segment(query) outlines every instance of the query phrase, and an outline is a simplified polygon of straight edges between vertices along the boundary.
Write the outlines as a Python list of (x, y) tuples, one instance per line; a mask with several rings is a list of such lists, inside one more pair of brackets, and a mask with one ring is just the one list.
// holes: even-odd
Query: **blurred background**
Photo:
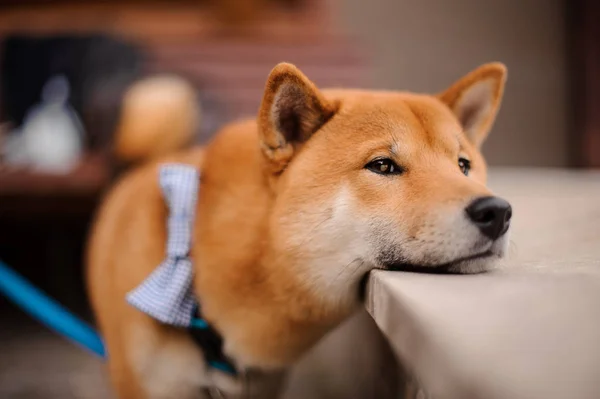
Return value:
[[(280, 61), (294, 62), (318, 85), (438, 92), (481, 63), (498, 60), (507, 64), (509, 75), (503, 106), (484, 153), (492, 167), (589, 168), (600, 167), (600, 73), (600, 3), (589, 0), (171, 0), (0, 0), (0, 258), (71, 310), (91, 321), (82, 278), (83, 248), (91, 218), (102, 193), (136, 155), (126, 144), (118, 145), (121, 131), (152, 130), (175, 122), (161, 114), (142, 127), (131, 121), (139, 108), (161, 107), (160, 87), (177, 93), (187, 110), (175, 128), (189, 133), (186, 139), (204, 144), (225, 122), (255, 114), (269, 70)], [(0, 296), (0, 398), (102, 397), (95, 364), (81, 360), (90, 355), (78, 351), (22, 314)], [(99, 387), (91, 393), (90, 384)]]

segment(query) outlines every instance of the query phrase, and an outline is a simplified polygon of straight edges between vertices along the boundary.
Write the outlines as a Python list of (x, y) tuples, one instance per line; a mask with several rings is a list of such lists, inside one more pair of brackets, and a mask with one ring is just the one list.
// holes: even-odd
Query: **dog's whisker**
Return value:
[(332, 286), (335, 284), (342, 274), (344, 274), (347, 270), (352, 264), (356, 263), (358, 265), (349, 273), (349, 277), (354, 277), (354, 276), (359, 269), (362, 264), (362, 263), (361, 259), (357, 258), (356, 258), (350, 262), (339, 271), (329, 285)]
[(514, 256), (517, 257), (518, 255), (518, 247), (515, 241), (511, 240), (509, 241), (508, 252), (510, 257)]

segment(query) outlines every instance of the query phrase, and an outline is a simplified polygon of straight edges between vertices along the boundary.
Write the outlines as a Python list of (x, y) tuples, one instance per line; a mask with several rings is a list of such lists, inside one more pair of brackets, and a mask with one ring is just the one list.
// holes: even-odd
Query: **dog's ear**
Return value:
[(438, 96), (454, 113), (463, 127), (465, 133), (471, 142), (479, 147), (483, 144), (494, 122), (502, 100), (507, 72), (506, 67), (500, 63), (489, 63), (481, 66), (460, 79), (449, 88)]
[(286, 63), (280, 63), (271, 71), (266, 84), (265, 91), (258, 115), (258, 128), (263, 152), (274, 173), (282, 172), (300, 146), (310, 138), (313, 133), (329, 120), (336, 110), (335, 105), (326, 101), (315, 85), (299, 70), (293, 65)]

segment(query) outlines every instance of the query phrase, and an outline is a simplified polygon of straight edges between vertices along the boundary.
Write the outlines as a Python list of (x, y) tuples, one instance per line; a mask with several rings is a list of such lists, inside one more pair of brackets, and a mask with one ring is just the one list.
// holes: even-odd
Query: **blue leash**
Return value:
[[(83, 348), (104, 359), (107, 357), (105, 346), (99, 334), (85, 322), (76, 317), (56, 301), (50, 298), (5, 264), (0, 260), (0, 293), (5, 295), (12, 302), (51, 329)], [(230, 366), (222, 362), (212, 361), (211, 366), (228, 373), (235, 372)], [(192, 322), (192, 328), (201, 329), (210, 328), (204, 319), (194, 318)]]
[(22, 309), (51, 329), (66, 337), (75, 343), (102, 358), (106, 358), (105, 346), (99, 334), (87, 324), (74, 316), (59, 303), (50, 298), (0, 261), (0, 292)]

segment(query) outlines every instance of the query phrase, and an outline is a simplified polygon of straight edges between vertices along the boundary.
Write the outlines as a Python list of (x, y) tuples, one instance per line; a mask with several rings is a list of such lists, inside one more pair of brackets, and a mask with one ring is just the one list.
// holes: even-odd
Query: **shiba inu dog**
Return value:
[[(360, 281), (373, 268), (463, 273), (483, 272), (506, 253), (511, 214), (510, 203), (492, 195), (486, 186), (486, 166), (480, 148), (492, 126), (501, 103), (506, 76), (505, 67), (497, 62), (480, 66), (439, 94), (346, 90), (320, 90), (293, 65), (281, 63), (270, 72), (257, 118), (225, 126), (206, 147), (186, 150), (136, 168), (115, 185), (100, 207), (89, 243), (88, 278), (91, 301), (108, 349), (110, 374), (119, 398), (195, 398), (212, 393), (218, 397), (250, 397), (247, 376), (257, 372), (252, 394), (259, 398), (276, 397), (282, 371), (299, 359), (316, 342), (358, 308)], [(187, 330), (165, 326), (127, 304), (124, 297), (153, 271), (165, 255), (166, 213), (157, 178), (159, 166), (166, 161), (196, 166), (201, 175), (190, 255), (194, 265), (193, 291), (202, 307), (202, 316), (222, 336), (224, 353), (242, 374), (230, 377), (205, 365), (202, 348), (195, 343)]]

